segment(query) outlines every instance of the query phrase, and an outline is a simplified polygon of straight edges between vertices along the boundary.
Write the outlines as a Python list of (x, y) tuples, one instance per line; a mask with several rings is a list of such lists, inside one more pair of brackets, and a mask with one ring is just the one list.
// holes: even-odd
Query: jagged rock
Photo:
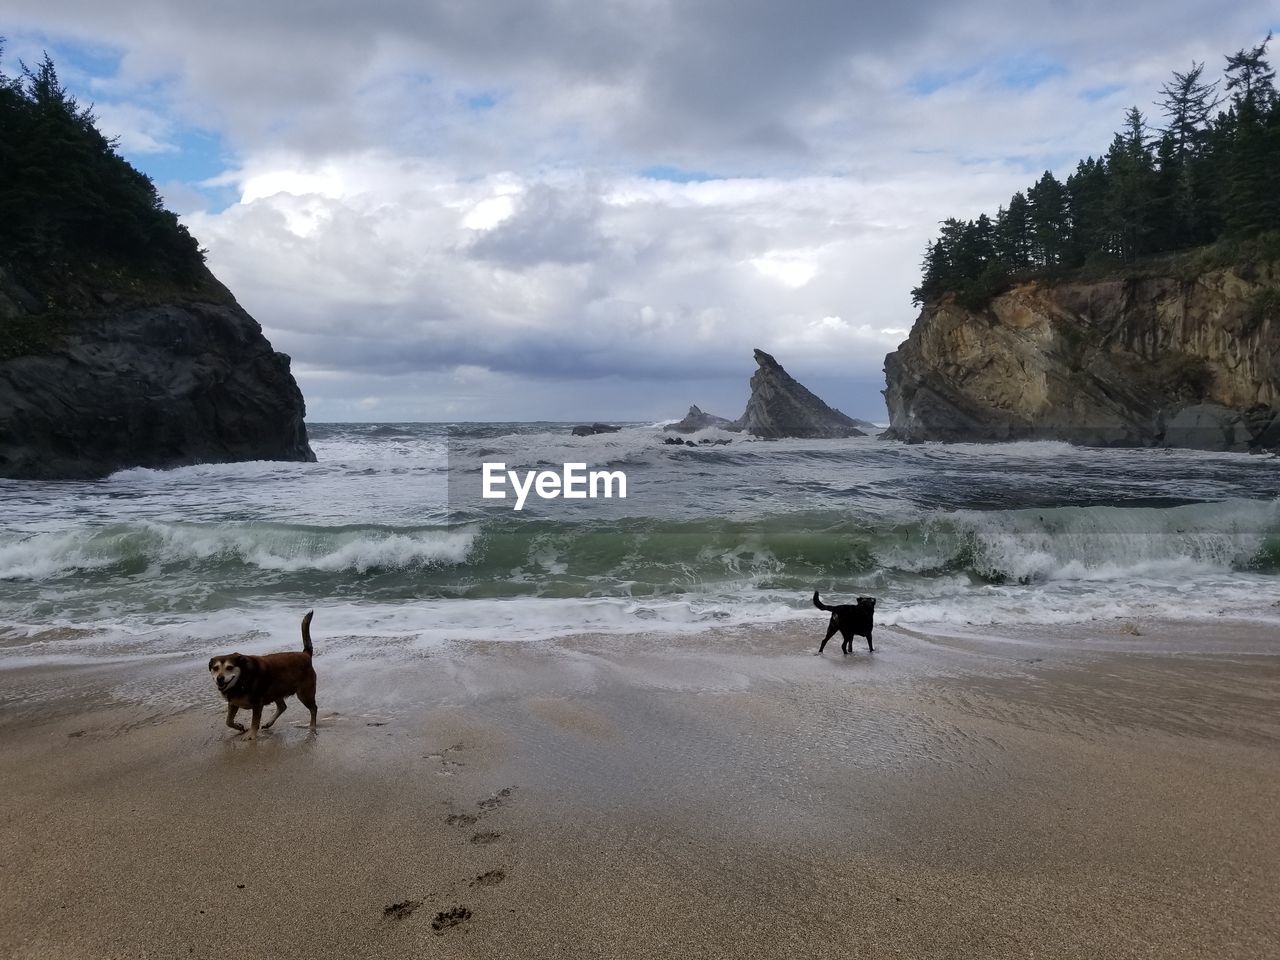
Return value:
[(1280, 450), (1280, 415), (1275, 415), (1270, 419), (1259, 424), (1256, 420), (1252, 422), (1253, 438), (1251, 449), (1256, 451), (1275, 450)]
[(704, 412), (694, 404), (689, 410), (685, 417), (677, 423), (669, 424), (665, 429), (671, 431), (683, 433), (691, 433), (711, 427), (728, 428), (734, 424), (730, 420)]
[(16, 278), (0, 270), (0, 334), (4, 334), (0, 363), (0, 477), (54, 479), (96, 478), (130, 466), (164, 468), (195, 463), (252, 460), (314, 461), (304, 425), (305, 406), (286, 355), (274, 351), (257, 323), (209, 273), (191, 294), (141, 298), (108, 290), (85, 290), (55, 314), (48, 314)]
[(573, 427), (572, 432), (572, 436), (587, 436), (599, 434), (618, 432), (622, 427), (597, 422), (589, 425), (584, 424)]
[(1241, 413), (1213, 403), (1189, 405), (1176, 412), (1166, 425), (1161, 442), (1163, 446), (1222, 451), (1245, 451), (1249, 449), (1251, 436)]
[(755, 436), (766, 438), (796, 437), (801, 438), (834, 438), (866, 435), (860, 425), (871, 427), (864, 421), (857, 421), (830, 407), (791, 377), (773, 357), (757, 348), (753, 353), (759, 367), (751, 379), (751, 394), (744, 414), (733, 426)]
[(1280, 323), (1259, 306), (1267, 302), (1266, 291), (1280, 288), (1280, 264), (1267, 263), (1206, 271), (1197, 276), (1147, 275), (1089, 283), (1026, 283), (994, 298), (984, 310), (965, 309), (949, 296), (924, 307), (907, 340), (885, 362), (890, 429), (884, 436), (907, 441), (985, 441), (1053, 439), (1098, 446), (1190, 446), (1219, 450), (1267, 448), (1280, 441)]

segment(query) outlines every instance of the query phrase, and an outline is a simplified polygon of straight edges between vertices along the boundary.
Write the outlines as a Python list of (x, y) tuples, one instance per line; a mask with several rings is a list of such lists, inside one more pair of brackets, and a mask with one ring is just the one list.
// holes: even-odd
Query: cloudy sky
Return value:
[(8, 72), (49, 50), (72, 92), (95, 105), (101, 123), (207, 247), (209, 264), (292, 360), (313, 420), (655, 419), (682, 415), (689, 404), (736, 417), (745, 403), (754, 345), (772, 352), (792, 373), (846, 413), (882, 420), (883, 355), (903, 339), (915, 316), (909, 299), (923, 247), (941, 218), (989, 212), (1048, 168), (1064, 176), (1081, 155), (1103, 151), (1128, 104), (1148, 108), (1170, 71), (1204, 59), (1215, 77), (1226, 53), (1257, 43), (1280, 19), (1275, 1), (1118, 3), (1113, 0), (956, 0), (895, 4), (834, 0), (230, 0), (212, 4), (145, 0), (7, 0), (0, 24)]

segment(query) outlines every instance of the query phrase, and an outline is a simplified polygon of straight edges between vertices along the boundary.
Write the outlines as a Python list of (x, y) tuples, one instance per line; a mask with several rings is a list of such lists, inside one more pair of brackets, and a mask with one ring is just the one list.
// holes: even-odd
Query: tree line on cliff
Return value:
[(1136, 105), (1126, 113), (1124, 124), (1103, 156), (1082, 160), (1064, 183), (1047, 170), (1033, 186), (1018, 192), (991, 218), (984, 213), (975, 220), (947, 219), (925, 249), (922, 283), (912, 291), (914, 302), (921, 305), (953, 291), (963, 306), (980, 307), (1016, 280), (1055, 275), (1091, 265), (1128, 264), (1147, 256), (1198, 247), (1228, 238), (1249, 238), (1280, 227), (1280, 104), (1266, 50), (1272, 38), (1270, 33), (1261, 44), (1226, 57), (1224, 76), (1209, 83), (1202, 62), (1174, 75), (1159, 91), (1163, 125), (1153, 129)]
[(16, 77), (0, 72), (0, 263), (25, 274), (60, 279), (89, 271), (181, 280), (199, 277), (204, 259), (198, 244), (173, 213), (167, 211), (150, 178), (133, 167), (116, 152), (117, 142), (98, 131), (92, 107), (82, 107), (59, 81), (54, 64), (47, 55), (34, 69), (22, 64)]

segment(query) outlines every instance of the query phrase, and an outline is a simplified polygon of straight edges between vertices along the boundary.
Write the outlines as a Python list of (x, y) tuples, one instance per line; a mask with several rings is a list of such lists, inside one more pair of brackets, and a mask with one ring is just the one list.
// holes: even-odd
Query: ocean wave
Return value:
[(1165, 507), (1063, 507), (997, 511), (957, 511), (933, 516), (880, 546), (876, 558), (883, 567), (925, 575), (946, 570), (963, 569), (986, 581), (1029, 583), (1062, 580), (1101, 580), (1233, 570), (1276, 571), (1278, 567), (1277, 536), (1280, 531), (1280, 505), (1275, 501), (1235, 500)]
[(473, 528), (439, 529), (328, 528), (248, 523), (201, 524), (146, 522), (83, 527), (73, 530), (0, 540), (0, 580), (45, 580), (86, 572), (135, 575), (151, 567), (200, 564), (247, 567), (273, 571), (367, 572), (378, 570), (399, 570), (465, 563), (476, 533)]
[(610, 582), (631, 589), (697, 591), (702, 584), (799, 584), (835, 578), (930, 579), (963, 572), (977, 582), (1004, 583), (1169, 578), (1212, 572), (1280, 570), (1280, 507), (1275, 501), (1235, 501), (1164, 507), (1070, 507), (993, 511), (902, 511), (877, 516), (829, 512), (768, 516), (753, 520), (708, 519), (685, 521), (644, 518), (567, 522), (499, 516), (457, 527), (308, 526), (266, 523), (120, 523), (0, 539), (0, 579), (49, 579), (79, 571), (137, 572), (148, 567), (206, 564), (284, 572), (358, 573), (436, 569), (434, 581), (483, 590), (488, 583), (544, 577), (579, 582), (584, 591), (607, 589)]

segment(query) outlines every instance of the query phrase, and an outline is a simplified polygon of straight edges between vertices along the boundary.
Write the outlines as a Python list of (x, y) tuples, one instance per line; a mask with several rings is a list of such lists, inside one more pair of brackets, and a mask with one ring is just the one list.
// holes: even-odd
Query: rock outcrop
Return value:
[(604, 423), (597, 422), (590, 424), (581, 424), (573, 427), (571, 433), (574, 436), (588, 436), (600, 434), (620, 432), (621, 427)]
[(908, 441), (988, 441), (1053, 439), (1098, 446), (1173, 446), (1220, 450), (1243, 450), (1275, 447), (1280, 435), (1280, 264), (1266, 262), (1207, 270), (1194, 276), (1150, 275), (1094, 282), (1026, 283), (994, 298), (984, 310), (965, 309), (949, 296), (924, 308), (906, 341), (885, 359), (886, 397), (891, 426), (886, 436)]
[(208, 272), (187, 290), (135, 291), (85, 287), (61, 294), (58, 309), (45, 309), (43, 299), (12, 276), (0, 270), (0, 477), (50, 479), (96, 478), (130, 466), (164, 468), (195, 463), (258, 460), (314, 461), (304, 425), (304, 402), (285, 355), (273, 350), (258, 324)]
[(681, 433), (691, 433), (712, 427), (729, 428), (733, 425), (730, 420), (704, 412), (694, 404), (683, 419), (677, 422), (666, 426), (665, 430)]
[(873, 426), (863, 421), (857, 421), (830, 407), (790, 376), (772, 356), (756, 348), (754, 355), (759, 367), (751, 379), (751, 392), (744, 415), (731, 426), (756, 436), (767, 438), (834, 438), (866, 435), (863, 427)]

